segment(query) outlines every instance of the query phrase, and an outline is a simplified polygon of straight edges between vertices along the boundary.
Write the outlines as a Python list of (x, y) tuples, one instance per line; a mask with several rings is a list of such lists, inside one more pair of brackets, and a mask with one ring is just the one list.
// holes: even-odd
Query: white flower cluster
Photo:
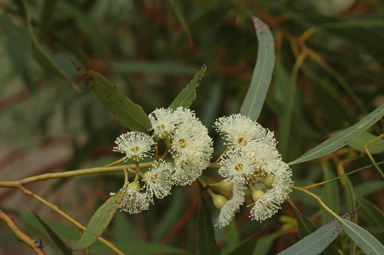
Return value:
[(172, 181), (176, 185), (180, 185), (184, 186), (190, 184), (198, 178), (202, 173), (202, 172), (210, 163), (211, 156), (213, 152), (212, 141), (208, 134), (208, 130), (195, 115), (191, 110), (179, 107), (175, 110), (162, 108), (157, 109), (149, 115), (154, 129), (154, 134), (165, 141), (173, 159)]
[[(137, 171), (137, 178), (132, 182), (125, 185), (121, 190), (124, 195), (119, 207), (121, 210), (132, 214), (147, 210), (154, 197), (161, 199), (170, 194), (172, 185), (186, 185), (190, 184), (198, 178), (209, 164), (213, 150), (212, 145), (212, 140), (208, 135), (208, 131), (196, 117), (191, 110), (179, 107), (175, 110), (162, 108), (156, 110), (149, 115), (153, 128), (153, 134), (165, 142), (167, 146), (167, 150), (172, 156), (173, 162), (169, 163), (162, 160), (157, 161), (144, 173)], [(125, 154), (127, 159), (131, 159), (133, 162), (137, 163), (145, 157), (153, 156), (155, 141), (154, 137), (135, 131), (120, 135), (115, 142), (118, 145), (113, 150)], [(138, 181), (140, 175), (145, 185), (141, 188)]]
[[(213, 151), (212, 142), (207, 130), (191, 110), (180, 107), (174, 110), (162, 108), (156, 110), (149, 115), (152, 126), (151, 135), (138, 132), (129, 132), (117, 137), (115, 151), (125, 154), (125, 158), (133, 161), (136, 165), (136, 171), (131, 169), (131, 173), (136, 174), (134, 182), (127, 182), (121, 190), (124, 194), (119, 207), (122, 211), (126, 211), (132, 214), (147, 210), (155, 198), (161, 199), (170, 194), (173, 185), (188, 185), (195, 181), (209, 165)], [(225, 178), (218, 187), (233, 194), (229, 201), (225, 196), (215, 194), (209, 190), (215, 206), (220, 209), (220, 214), (216, 221), (216, 226), (221, 227), (228, 225), (245, 201), (245, 196), (249, 187), (252, 193), (253, 202), (250, 216), (252, 220), (263, 221), (276, 213), (291, 191), (290, 186), (294, 184), (291, 179), (292, 172), (286, 163), (282, 161), (281, 156), (276, 148), (276, 141), (272, 132), (246, 117), (239, 114), (219, 118), (213, 126), (225, 139), (228, 147), (220, 160), (218, 173)], [(158, 143), (162, 139), (167, 148), (165, 153), (160, 160), (155, 161), (147, 171), (143, 172), (139, 167), (139, 163), (143, 158), (153, 156), (155, 144), (158, 151)], [(171, 156), (170, 162), (163, 161), (167, 155)], [(141, 188), (139, 183), (140, 179), (145, 183)]]
[(276, 141), (272, 132), (246, 117), (239, 114), (235, 114), (228, 117), (219, 118), (214, 125), (215, 129), (224, 136), (227, 142), (228, 149), (220, 162), (219, 174), (233, 184), (232, 198), (222, 207), (216, 225), (220, 227), (227, 226), (244, 202), (245, 189), (247, 184), (251, 189), (252, 193), (252, 197), (254, 201), (250, 216), (252, 220), (262, 221), (270, 217), (276, 213), (288, 195), (291, 191), (290, 185), (293, 185), (291, 178), (292, 173), (288, 165), (281, 160), (281, 156), (276, 148)]

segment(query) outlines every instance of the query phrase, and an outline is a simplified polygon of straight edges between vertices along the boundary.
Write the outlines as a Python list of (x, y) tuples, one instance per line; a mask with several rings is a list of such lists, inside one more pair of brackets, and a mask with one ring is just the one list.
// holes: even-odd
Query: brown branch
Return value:
[[(35, 194), (31, 191), (25, 188), (21, 185), (19, 185), (15, 188), (17, 188), (20, 190), (25, 194), (30, 196), (53, 210), (66, 219), (74, 225), (81, 231), (85, 231), (86, 227), (80, 223), (63, 211), (57, 206), (53, 204), (41, 197)], [(115, 252), (120, 255), (124, 255), (126, 253), (124, 253), (117, 248), (114, 244), (105, 239), (101, 237), (96, 238), (102, 243), (109, 247), (109, 248)]]
[(0, 218), (8, 227), (14, 234), (18, 240), (24, 243), (30, 247), (36, 254), (40, 254), (42, 255), (46, 254), (43, 250), (35, 245), (35, 241), (21, 230), (16, 224), (12, 218), (12, 217), (8, 215), (3, 211), (0, 208)]

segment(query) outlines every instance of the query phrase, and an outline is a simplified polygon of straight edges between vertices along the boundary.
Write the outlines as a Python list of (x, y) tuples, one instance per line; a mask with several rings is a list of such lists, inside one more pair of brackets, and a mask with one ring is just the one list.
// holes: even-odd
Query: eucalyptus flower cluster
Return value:
[[(183, 186), (189, 185), (202, 175), (203, 170), (209, 166), (213, 150), (213, 143), (206, 128), (195, 115), (193, 111), (181, 107), (176, 109), (163, 108), (157, 109), (148, 115), (153, 127), (149, 134), (133, 131), (120, 135), (115, 142), (114, 151), (125, 154), (126, 158), (132, 160), (136, 166), (135, 170), (131, 169), (131, 173), (136, 174), (133, 181), (127, 181), (121, 191), (124, 195), (120, 204), (120, 209), (132, 214), (147, 210), (155, 198), (162, 199), (171, 193), (172, 186), (177, 185)], [(246, 200), (246, 195), (250, 193), (254, 202), (247, 206), (251, 206), (250, 219), (262, 221), (274, 215), (291, 191), (290, 186), (294, 184), (291, 179), (292, 172), (286, 163), (282, 161), (281, 156), (275, 147), (277, 143), (272, 132), (247, 117), (238, 114), (216, 119), (214, 127), (223, 137), (226, 141), (227, 148), (218, 161), (218, 173), (224, 178), (221, 182), (214, 184), (209, 184), (208, 187), (216, 187), (223, 191), (222, 194), (215, 194), (212, 190), (208, 189), (213, 199), (214, 205), (221, 210), (216, 222), (216, 226), (223, 227), (229, 224)], [(148, 169), (140, 169), (140, 162), (147, 157), (153, 157), (156, 150), (156, 159)], [(158, 160), (159, 146), (160, 141), (167, 147), (164, 153)]]
[[(223, 183), (227, 183), (226, 188), (232, 191), (232, 197), (225, 202), (226, 198), (220, 195), (213, 196), (215, 206), (220, 209), (220, 214), (216, 222), (216, 226), (223, 227), (229, 224), (245, 200), (244, 196), (249, 189), (254, 203), (247, 206), (252, 206), (250, 214), (250, 218), (254, 220), (261, 221), (271, 217), (280, 209), (281, 205), (291, 191), (290, 186), (294, 184), (291, 179), (292, 173), (288, 165), (282, 161), (281, 156), (275, 147), (277, 143), (272, 132), (246, 117), (238, 114), (220, 118), (214, 124), (215, 129), (223, 136), (226, 141), (227, 149), (223, 155), (219, 163), (220, 167), (218, 171), (225, 181), (220, 183), (219, 188), (224, 187)], [(225, 201), (216, 205), (215, 200)]]
[[(153, 129), (149, 131), (151, 135), (133, 131), (123, 134), (118, 137), (115, 142), (117, 146), (113, 150), (125, 154), (126, 158), (132, 160), (136, 165), (135, 173), (137, 177), (131, 182), (127, 182), (121, 190), (124, 194), (121, 202), (119, 208), (123, 211), (133, 214), (138, 213), (144, 210), (148, 210), (150, 204), (154, 202), (154, 198), (162, 199), (171, 193), (171, 189), (173, 185), (179, 185), (183, 186), (188, 185), (195, 181), (202, 173), (202, 172), (210, 163), (211, 156), (213, 152), (212, 141), (208, 134), (208, 130), (195, 115), (193, 111), (181, 107), (174, 110), (162, 108), (156, 110), (149, 115)], [(151, 167), (146, 171), (140, 169), (139, 162), (146, 157), (154, 157), (155, 147), (159, 148), (159, 143), (161, 140), (166, 144), (166, 150), (162, 157), (165, 158), (169, 154), (171, 157), (171, 162), (167, 162), (162, 159), (154, 161)]]

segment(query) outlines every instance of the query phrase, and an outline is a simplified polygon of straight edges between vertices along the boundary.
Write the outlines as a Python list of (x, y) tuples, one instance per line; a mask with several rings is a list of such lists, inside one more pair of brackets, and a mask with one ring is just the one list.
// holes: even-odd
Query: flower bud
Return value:
[(267, 175), (259, 182), (261, 182), (265, 184), (267, 186), (272, 187), (274, 180), (274, 175), (269, 175), (271, 174)]
[(213, 195), (212, 196), (213, 203), (216, 208), (221, 209), (225, 204), (228, 200), (224, 196), (215, 194)]
[(139, 192), (140, 191), (140, 187), (139, 183), (135, 182), (133, 182), (129, 184), (128, 187), (135, 190)]
[(232, 183), (228, 180), (226, 179), (224, 179), (218, 183), (218, 187), (223, 190), (225, 191), (232, 192), (233, 188), (233, 183)]
[(265, 193), (261, 190), (255, 190), (252, 194), (252, 198), (255, 202), (259, 200), (261, 196), (262, 197)]

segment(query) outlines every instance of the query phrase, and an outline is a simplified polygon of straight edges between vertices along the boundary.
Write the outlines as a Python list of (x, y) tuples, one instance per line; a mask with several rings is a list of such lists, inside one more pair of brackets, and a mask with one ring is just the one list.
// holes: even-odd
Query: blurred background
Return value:
[[(77, 74), (75, 66), (85, 66), (102, 74), (122, 92), (149, 113), (156, 108), (167, 107), (203, 64), (207, 65), (207, 74), (197, 91), (197, 99), (192, 107), (215, 139), (216, 157), (222, 152), (218, 136), (211, 127), (216, 118), (238, 112), (249, 86), (257, 56), (257, 39), (251, 16), (257, 16), (269, 26), (275, 39), (276, 64), (273, 78), (259, 122), (275, 132), (283, 158), (288, 163), (330, 136), (334, 132), (350, 126), (384, 102), (384, 1), (376, 0), (292, 0), (186, 1), (61, 0), (19, 1), (1, 0), (0, 25), (0, 180), (15, 180), (38, 174), (101, 166), (116, 160), (121, 156), (111, 151), (116, 137), (126, 130), (104, 109)], [(195, 221), (198, 204), (197, 192), (193, 186), (174, 189), (172, 196), (157, 202), (148, 211), (137, 215), (117, 214), (105, 236), (130, 254), (153, 254), (146, 243), (156, 246), (161, 243), (194, 252), (196, 244), (196, 230)], [(94, 212), (109, 196), (109, 192), (119, 190), (123, 181), (123, 174), (117, 173), (48, 181), (29, 185), (31, 190), (57, 205), (83, 224), (87, 223)], [(280, 213), (262, 224), (248, 220), (249, 209), (244, 206), (233, 225), (224, 229), (216, 229), (217, 240), (224, 254), (245, 238), (258, 233), (267, 246), (259, 247), (255, 254), (275, 254), (299, 240), (294, 227), (294, 213), (287, 202)], [(58, 215), (15, 190), (2, 188), (0, 192), (0, 208), (12, 216), (20, 227), (33, 238), (41, 238), (53, 254), (56, 248), (31, 211), (35, 209), (72, 246), (79, 238), (78, 231)], [(308, 185), (342, 174), (340, 163), (348, 171), (372, 164), (361, 152), (362, 144), (335, 153), (321, 161), (306, 163), (293, 167), (296, 186)], [(375, 170), (366, 170), (350, 177), (356, 196), (363, 196), (380, 211), (384, 209), (383, 182)], [(5, 226), (0, 224), (0, 254), (30, 254), (29, 249), (18, 241)], [(293, 191), (291, 196), (302, 211), (319, 225), (329, 220), (313, 200)], [(334, 182), (330, 185), (314, 190), (326, 200), (333, 196), (339, 199), (329, 206), (341, 214), (347, 212), (342, 183)], [(294, 103), (291, 126), (283, 130), (287, 104), (294, 95)], [(382, 127), (378, 124), (367, 133), (363, 143), (382, 133)], [(376, 161), (383, 160), (384, 141), (380, 140), (375, 156)], [(111, 254), (109, 250), (95, 243), (92, 248), (95, 254)], [(383, 242), (384, 231), (372, 232)], [(374, 224), (363, 218), (360, 223), (368, 227)], [(162, 254), (184, 254), (176, 250), (168, 250)], [(213, 220), (219, 212), (211, 206)]]

